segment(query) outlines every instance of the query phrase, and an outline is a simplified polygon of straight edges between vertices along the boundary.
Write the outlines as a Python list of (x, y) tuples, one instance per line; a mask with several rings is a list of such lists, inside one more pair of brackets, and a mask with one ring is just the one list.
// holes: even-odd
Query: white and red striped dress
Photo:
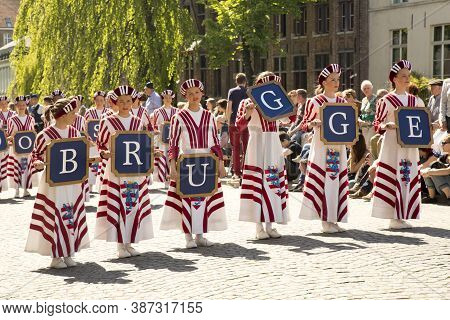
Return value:
[[(34, 169), (31, 164), (30, 155), (26, 154), (16, 155), (11, 145), (8, 160), (8, 173), (9, 187), (15, 189), (19, 188), (28, 189), (32, 188), (33, 184), (37, 185), (37, 176), (33, 177)], [(34, 130), (34, 118), (28, 115), (21, 116), (15, 115), (8, 120), (8, 136), (12, 136), (19, 131), (27, 131)]]
[(80, 132), (80, 133), (85, 132), (86, 128), (86, 121), (84, 117), (78, 114), (76, 114), (76, 118), (72, 126)]
[[(372, 211), (372, 217), (388, 219), (418, 219), (421, 211), (421, 187), (419, 165), (419, 152), (417, 148), (402, 148), (397, 142), (397, 137), (396, 130), (386, 130), (384, 136), (379, 155), (373, 192), (374, 192)], [(413, 107), (424, 107), (424, 103), (421, 99), (409, 94), (399, 95), (395, 93), (390, 93), (384, 96), (378, 107), (374, 124), (375, 129), (379, 132), (381, 123), (395, 122), (395, 110), (404, 106)]]
[[(211, 231), (221, 231), (227, 228), (223, 194), (220, 181), (219, 181), (217, 193), (209, 197), (204, 197), (182, 198), (176, 193), (176, 182), (171, 179), (164, 210), (161, 225), (161, 230), (167, 230), (176, 229), (181, 230), (185, 233), (196, 234), (202, 234)], [(172, 117), (170, 138), (169, 161), (173, 159), (177, 160), (180, 154), (210, 153), (212, 152), (222, 159), (222, 154), (219, 143), (215, 121), (213, 115), (208, 111), (201, 108), (196, 112), (186, 109), (182, 110)]]
[(154, 125), (160, 133), (156, 140), (157, 144), (157, 148), (164, 153), (160, 156), (155, 158), (155, 169), (153, 174), (153, 178), (158, 182), (168, 182), (169, 168), (169, 163), (168, 156), (169, 146), (161, 141), (162, 137), (163, 123), (169, 121), (169, 123), (171, 119), (178, 111), (178, 109), (171, 106), (167, 108), (164, 106), (159, 108), (154, 111)]
[(242, 101), (239, 107), (236, 123), (240, 131), (245, 130), (248, 126), (249, 132), (249, 139), (244, 163), (240, 202), (239, 220), (243, 221), (259, 223), (260, 222), (274, 222), (286, 225), (289, 220), (289, 212), (287, 204), (288, 196), (288, 184), (285, 167), (285, 162), (279, 137), (278, 126), (279, 121), (268, 121), (263, 118), (257, 109), (254, 110), (249, 121), (245, 119), (245, 107), (247, 103), (251, 103), (250, 98)]
[(140, 119), (143, 125), (144, 130), (146, 130), (153, 131), (153, 127), (150, 118), (150, 116), (145, 108), (141, 106), (137, 107), (139, 108), (132, 108), (130, 112), (131, 112), (131, 114), (135, 116), (139, 119)]
[[(0, 192), (8, 190), (7, 168), (8, 164), (9, 153), (9, 149), (8, 147), (5, 151), (1, 152), (0, 153)], [(7, 124), (9, 119), (13, 116), (17, 114), (16, 113), (10, 110), (9, 110), (5, 112), (0, 111), (0, 128), (4, 130), (5, 136), (7, 139), (8, 135)]]
[[(54, 187), (50, 187), (46, 180), (45, 168), (40, 180), (37, 194), (33, 210), (28, 238), (25, 249), (26, 252), (32, 252), (55, 258), (72, 256), (82, 249), (89, 247), (89, 242), (88, 229), (86, 219), (84, 201), (84, 191), (86, 182), (68, 185)], [(80, 136), (79, 131), (70, 126), (63, 130), (56, 128), (53, 124), (38, 134), (33, 152), (31, 153), (32, 162), (41, 161), (45, 162), (47, 145), (52, 141), (63, 138), (75, 138)]]
[[(100, 120), (104, 114), (108, 113), (109, 109), (105, 107), (102, 109), (98, 109), (94, 107), (87, 110), (84, 116), (86, 122), (90, 120)], [(90, 163), (89, 178), (89, 185), (93, 186), (96, 182), (96, 178), (99, 173), (101, 169), (101, 163), (92, 163), (91, 165)], [(90, 158), (94, 158), (99, 157), (99, 153), (97, 147), (95, 146), (90, 146), (89, 152), (89, 156)], [(87, 135), (88, 139), (90, 140), (89, 136)]]
[[(300, 218), (310, 220), (320, 219), (320, 220), (334, 223), (339, 222), (347, 222), (348, 214), (348, 175), (346, 145), (324, 145), (320, 138), (321, 127), (314, 127), (313, 136), (309, 156), (303, 194), (301, 199)], [(307, 100), (305, 107), (305, 114), (301, 124), (302, 130), (306, 131), (309, 123), (320, 116), (320, 109), (324, 103), (346, 103), (345, 99), (341, 98), (328, 98), (323, 93)]]
[[(95, 233), (95, 238), (111, 242), (115, 242), (129, 244), (153, 238), (153, 233), (150, 198), (148, 187), (148, 181), (146, 176), (128, 177), (118, 177), (112, 172), (111, 159), (108, 159), (103, 180), (100, 189), (100, 194), (99, 203), (97, 211), (97, 219)], [(102, 120), (99, 131), (97, 144), (100, 151), (105, 151), (110, 150), (111, 137), (118, 131), (142, 131), (143, 127), (142, 122), (136, 117), (131, 115), (127, 118), (123, 118), (116, 114), (114, 114)]]

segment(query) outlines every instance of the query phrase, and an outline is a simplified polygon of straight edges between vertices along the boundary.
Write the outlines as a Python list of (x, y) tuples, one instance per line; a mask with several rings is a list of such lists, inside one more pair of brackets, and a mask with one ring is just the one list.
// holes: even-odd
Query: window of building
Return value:
[(307, 32), (307, 6), (303, 5), (299, 7), (299, 14), (300, 16), (298, 18), (294, 19), (294, 32), (295, 36), (306, 36)]
[(191, 55), (185, 58), (185, 74), (184, 78), (186, 79), (190, 79), (194, 78), (194, 57)]
[(325, 34), (329, 32), (329, 6), (328, 1), (323, 1), (317, 4), (316, 5), (316, 33), (319, 34)]
[(284, 88), (286, 88), (287, 83), (286, 64), (286, 57), (274, 57), (274, 73), (279, 76), (280, 76), (282, 80), (281, 83)]
[(403, 59), (407, 59), (407, 29), (399, 29), (397, 30), (392, 30), (392, 63), (395, 63)]
[(316, 54), (315, 57), (315, 68), (314, 68), (316, 76), (317, 77), (322, 70), (327, 66), (329, 65), (329, 54)]
[(433, 77), (440, 78), (450, 78), (450, 24), (448, 25), (435, 26), (433, 30)]
[(7, 28), (11, 28), (13, 27), (11, 18), (10, 17), (6, 17), (8, 18), (5, 18), (5, 24)]
[(206, 87), (207, 77), (207, 57), (205, 54), (201, 54), (200, 57), (200, 80)]
[(3, 45), (5, 45), (13, 41), (12, 36), (12, 34), (8, 33), (4, 33), (3, 36)]
[(293, 56), (293, 67), (294, 87), (297, 89), (307, 89), (307, 56), (305, 55), (297, 55)]
[(217, 97), (221, 97), (222, 95), (222, 89), (221, 91), (222, 86), (222, 82), (221, 69), (216, 69), (218, 70), (214, 70), (214, 96)]
[(341, 80), (342, 88), (345, 89), (354, 88), (354, 80), (353, 82), (354, 74), (353, 66), (354, 62), (354, 55), (353, 51), (342, 51), (344, 52), (339, 52), (338, 57), (338, 62), (342, 69), (341, 76)]
[(354, 1), (352, 0), (340, 0), (339, 3), (339, 31), (343, 32), (346, 31), (353, 31), (354, 25)]
[(203, 35), (205, 34), (205, 28), (203, 24), (205, 19), (205, 5), (201, 3), (197, 3), (197, 17), (199, 25), (199, 33)]
[(279, 15), (275, 15), (274, 18), (274, 30), (277, 35), (281, 38), (285, 38), (286, 36), (286, 14), (281, 14)]
[(266, 57), (262, 57), (261, 59), (260, 57), (260, 69), (261, 73), (262, 71), (266, 71), (267, 69), (267, 59)]
[(233, 60), (233, 68), (234, 74), (240, 73), (243, 72), (243, 67), (241, 59), (237, 59)]
[(409, 1), (407, 0), (392, 0), (392, 3), (395, 4), (407, 3)]

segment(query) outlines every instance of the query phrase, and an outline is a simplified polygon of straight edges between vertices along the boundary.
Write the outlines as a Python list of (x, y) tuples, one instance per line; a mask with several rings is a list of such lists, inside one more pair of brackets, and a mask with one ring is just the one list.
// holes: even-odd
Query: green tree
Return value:
[(411, 74), (411, 78), (410, 81), (418, 87), (419, 91), (418, 96), (426, 103), (430, 96), (429, 85), (429, 81), (431, 80), (427, 78), (421, 74), (417, 72), (413, 71)]
[(266, 50), (277, 42), (277, 36), (274, 32), (271, 17), (275, 14), (290, 14), (296, 16), (300, 15), (299, 6), (307, 2), (312, 2), (315, 0), (276, 0), (272, 1), (262, 0), (203, 0), (207, 8), (216, 13), (216, 18), (205, 20), (206, 33), (202, 40), (202, 44), (208, 53), (209, 65), (214, 68), (218, 68), (226, 63), (238, 53), (242, 54), (243, 68), (248, 77), (252, 77), (254, 73), (253, 62), (259, 61), (259, 57), (268, 51)]
[[(128, 84), (140, 89), (147, 79), (152, 79), (157, 89), (161, 90), (174, 85), (182, 68), (182, 57), (184, 49), (192, 42), (194, 36), (192, 20), (187, 10), (181, 7), (178, 0), (41, 0), (22, 0), (15, 27), (14, 39), (18, 42), (10, 57), (16, 74), (15, 81), (11, 84), (10, 92), (18, 94), (32, 91), (43, 94), (47, 94), (57, 87), (71, 94), (82, 94), (89, 97), (96, 90), (107, 90), (121, 84)], [(25, 44), (27, 38), (31, 42), (29, 49)]]

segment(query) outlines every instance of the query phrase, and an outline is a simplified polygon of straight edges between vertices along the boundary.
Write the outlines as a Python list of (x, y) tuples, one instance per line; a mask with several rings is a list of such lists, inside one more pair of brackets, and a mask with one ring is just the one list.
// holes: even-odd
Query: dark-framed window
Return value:
[(329, 5), (328, 1), (323, 1), (316, 4), (316, 33), (319, 34), (325, 34), (329, 32)]
[(353, 66), (354, 62), (354, 52), (350, 50), (346, 51), (343, 51), (338, 53), (338, 62), (342, 69), (341, 76), (341, 84), (343, 89), (349, 89), (354, 87), (354, 80), (353, 82), (354, 74)]
[(284, 88), (286, 88), (287, 84), (286, 61), (286, 57), (277, 56), (279, 57), (273, 57), (274, 65), (274, 73), (279, 76), (281, 77), (281, 83)]
[(297, 55), (293, 56), (293, 71), (294, 85), (295, 89), (307, 89), (307, 56), (305, 55)]
[(354, 1), (352, 0), (340, 0), (339, 3), (339, 31), (343, 32), (346, 31), (353, 31), (354, 27)]
[(277, 35), (281, 38), (285, 38), (286, 36), (286, 14), (280, 14), (274, 16), (274, 30)]
[(301, 5), (299, 8), (299, 14), (300, 16), (298, 18), (294, 19), (294, 32), (295, 36), (306, 36), (307, 32), (307, 9), (306, 5)]

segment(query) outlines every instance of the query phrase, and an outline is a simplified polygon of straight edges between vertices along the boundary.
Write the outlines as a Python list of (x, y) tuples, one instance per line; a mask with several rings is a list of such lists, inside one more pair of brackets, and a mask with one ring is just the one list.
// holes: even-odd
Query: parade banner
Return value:
[(36, 138), (36, 133), (33, 131), (18, 131), (14, 134), (13, 141), (13, 147), (14, 153), (18, 155), (27, 154), (31, 153), (33, 149), (35, 140)]
[(5, 130), (0, 128), (0, 152), (2, 152), (8, 149), (8, 144), (6, 136)]
[(96, 142), (97, 140), (98, 133), (99, 129), (100, 120), (96, 119), (90, 119), (92, 120), (87, 120), (86, 125), (86, 129), (88, 137), (92, 140), (90, 141)]
[(415, 107), (402, 107), (395, 110), (395, 119), (397, 127), (397, 141), (403, 148), (430, 148), (433, 142), (433, 137), (431, 129), (431, 115), (429, 110), (425, 108)]
[(170, 136), (170, 121), (165, 121), (162, 126), (161, 139), (161, 140), (163, 144), (169, 144)]
[(354, 145), (358, 139), (358, 113), (357, 108), (354, 104), (344, 103), (324, 103), (320, 110), (320, 118), (322, 122), (320, 133), (321, 141), (326, 145)]
[(51, 187), (81, 183), (87, 179), (89, 167), (88, 150), (89, 148), (87, 139), (83, 137), (79, 138), (69, 138), (54, 140), (48, 145), (46, 152), (46, 164), (47, 168), (46, 173), (46, 181)]
[(178, 159), (177, 166), (177, 192), (182, 198), (193, 197), (207, 197), (216, 193), (218, 186), (218, 166), (219, 162), (217, 157), (211, 153), (206, 153), (202, 154), (184, 154)]
[(144, 131), (118, 131), (111, 139), (112, 170), (116, 176), (146, 176), (150, 175), (154, 167), (154, 138), (152, 133)]
[(285, 90), (278, 82), (271, 81), (269, 82), (254, 86), (248, 88), (247, 93), (253, 102), (255, 106), (266, 120), (272, 121), (293, 115), (296, 113), (293, 105)]

